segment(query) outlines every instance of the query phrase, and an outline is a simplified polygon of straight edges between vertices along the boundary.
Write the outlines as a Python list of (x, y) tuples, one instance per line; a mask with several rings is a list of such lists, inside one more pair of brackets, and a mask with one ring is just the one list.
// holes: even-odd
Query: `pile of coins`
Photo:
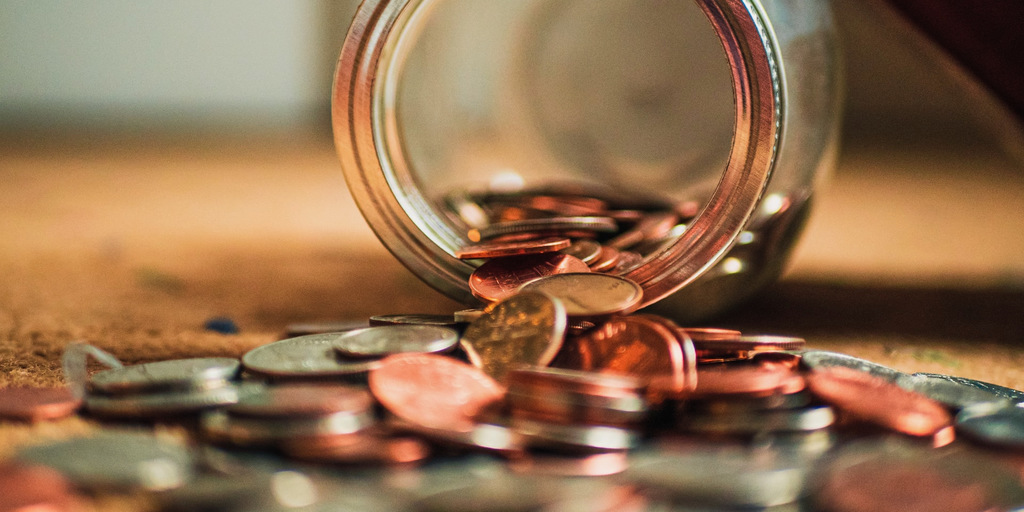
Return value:
[[(107, 434), (23, 448), (1, 474), (42, 482), (64, 477), (81, 490), (144, 489), (162, 510), (660, 511), (757, 509), (854, 511), (905, 510), (1011, 510), (1024, 504), (1024, 393), (972, 380), (932, 374), (908, 374), (844, 354), (808, 349), (804, 339), (681, 326), (662, 316), (632, 313), (643, 303), (642, 287), (620, 275), (681, 230), (693, 207), (628, 208), (592, 198), (536, 193), (449, 199), (477, 242), (457, 254), (478, 264), (468, 286), (486, 307), (443, 315), (385, 315), (354, 323), (294, 326), (288, 338), (252, 349), (240, 359), (203, 358), (155, 362), (95, 372), (85, 384), (84, 414), (107, 421)], [(73, 396), (21, 389), (0, 391), (0, 417), (38, 422), (74, 413), (80, 402)], [(188, 442), (131, 431), (116, 431), (109, 421), (183, 422)], [(51, 484), (61, 492), (16, 495), (52, 510), (74, 510), (71, 484)], [(0, 495), (0, 509), (16, 509)]]

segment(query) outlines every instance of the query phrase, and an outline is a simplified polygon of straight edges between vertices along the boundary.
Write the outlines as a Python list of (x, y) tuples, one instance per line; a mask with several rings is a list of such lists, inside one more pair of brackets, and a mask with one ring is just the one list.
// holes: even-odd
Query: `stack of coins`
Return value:
[(107, 417), (163, 417), (195, 413), (205, 410), (232, 404), (238, 400), (238, 389), (233, 381), (237, 377), (240, 367), (238, 360), (231, 358), (196, 358), (162, 361), (109, 369), (96, 373), (89, 379), (85, 407), (93, 415)]

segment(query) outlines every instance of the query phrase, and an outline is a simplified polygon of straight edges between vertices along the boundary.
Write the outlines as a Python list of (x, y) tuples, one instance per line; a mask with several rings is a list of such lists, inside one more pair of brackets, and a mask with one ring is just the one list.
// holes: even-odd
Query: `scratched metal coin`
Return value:
[(486, 302), (499, 302), (517, 293), (522, 285), (540, 278), (556, 274), (575, 272), (590, 272), (590, 267), (577, 258), (560, 253), (543, 254), (491, 259), (484, 263), (473, 272), (469, 279), (469, 287), (474, 296)]
[(162, 390), (182, 390), (221, 386), (227, 381), (235, 377), (240, 369), (239, 360), (232, 358), (191, 358), (160, 361), (104, 370), (93, 375), (89, 382), (92, 391), (111, 394), (135, 393)]
[(874, 362), (841, 353), (817, 350), (811, 350), (801, 353), (801, 364), (812, 371), (821, 370), (837, 367), (843, 367), (867, 373), (875, 377), (894, 383), (907, 374)]
[(602, 245), (594, 240), (584, 239), (580, 239), (572, 242), (569, 247), (561, 250), (561, 252), (577, 258), (593, 267), (594, 262), (601, 256), (602, 250)]
[(577, 368), (584, 371), (635, 376), (647, 382), (657, 379), (665, 390), (681, 391), (686, 388), (687, 380), (684, 354), (675, 332), (663, 323), (640, 316), (624, 316), (611, 319), (575, 339), (573, 344)]
[(538, 293), (523, 292), (501, 302), (467, 327), (460, 342), (471, 363), (499, 382), (503, 382), (508, 372), (519, 366), (547, 366), (560, 349), (564, 338), (567, 324), (565, 309), (560, 300)]
[(456, 431), (471, 431), (474, 424), (473, 418), (485, 408), (502, 399), (505, 391), (502, 386), (477, 368), (444, 356), (429, 354), (398, 354), (383, 359), (380, 366), (369, 374), (369, 387), (374, 396), (391, 413), (401, 419), (427, 428), (444, 429)]
[(86, 410), (95, 416), (126, 418), (150, 418), (189, 414), (233, 404), (239, 400), (239, 388), (232, 384), (227, 384), (218, 388), (193, 390), (159, 392), (111, 396), (95, 394), (86, 395), (84, 405)]
[(435, 314), (390, 314), (386, 315), (375, 315), (370, 317), (368, 326), (407, 325), (426, 325), (456, 329), (459, 327), (458, 322), (453, 315)]
[(63, 418), (72, 415), (81, 405), (82, 401), (73, 395), (69, 389), (62, 388), (9, 387), (0, 389), (0, 419), (11, 419), (31, 422)]
[(459, 334), (451, 328), (428, 325), (409, 325), (384, 325), (350, 331), (338, 336), (334, 344), (335, 351), (342, 357), (355, 358), (378, 357), (401, 353), (435, 353), (451, 351), (459, 342)]
[(475, 242), (492, 239), (504, 235), (539, 232), (546, 233), (556, 233), (578, 231), (600, 233), (613, 233), (619, 229), (615, 220), (608, 217), (586, 216), (578, 217), (550, 217), (535, 219), (527, 219), (516, 221), (495, 223), (478, 229), (470, 230), (469, 239)]
[(1024, 449), (1024, 409), (1005, 405), (983, 403), (970, 406), (965, 408), (957, 414), (955, 427), (957, 431), (967, 437), (985, 444), (1017, 450)]
[(644, 261), (644, 256), (636, 252), (623, 250), (624, 251), (619, 251), (618, 257), (613, 268), (607, 271), (611, 273), (619, 275), (625, 274), (643, 265)]
[(928, 373), (915, 373), (914, 376), (922, 376), (930, 378), (946, 380), (988, 392), (1005, 399), (1018, 404), (1024, 403), (1024, 391), (1019, 390), (986, 382), (968, 378), (940, 374)]
[(464, 247), (455, 252), (455, 256), (460, 259), (485, 259), (532, 254), (548, 253), (562, 250), (571, 247), (572, 243), (568, 238), (553, 237), (517, 242), (503, 242), (481, 243)]
[(269, 377), (300, 379), (336, 377), (341, 378), (353, 378), (364, 377), (370, 371), (381, 364), (377, 360), (362, 361), (343, 361), (336, 358), (334, 346), (337, 340), (346, 333), (327, 333), (292, 338), (275, 342), (252, 349), (243, 356), (242, 363), (246, 370), (252, 373)]
[(902, 388), (919, 393), (947, 406), (952, 409), (958, 410), (973, 405), (983, 403), (995, 403), (1005, 405), (1012, 405), (1010, 401), (988, 390), (970, 386), (956, 381), (924, 375), (915, 374), (901, 376), (896, 383)]
[(525, 284), (520, 288), (520, 292), (538, 292), (557, 298), (564, 304), (568, 316), (575, 319), (595, 319), (617, 314), (627, 314), (636, 310), (640, 305), (643, 295), (643, 290), (637, 283), (622, 277), (605, 274), (589, 273), (567, 273), (547, 276)]
[(128, 431), (107, 430), (91, 437), (76, 438), (24, 448), (15, 455), (17, 460), (47, 466), (57, 470), (79, 487), (87, 489), (119, 489), (124, 490), (141, 489), (157, 491), (180, 487), (192, 478), (194, 471), (193, 455), (185, 446), (158, 438), (152, 435)]

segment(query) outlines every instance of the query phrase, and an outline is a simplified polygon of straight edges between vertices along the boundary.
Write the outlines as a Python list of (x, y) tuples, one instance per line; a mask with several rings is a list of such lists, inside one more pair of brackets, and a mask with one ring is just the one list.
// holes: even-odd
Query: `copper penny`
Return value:
[(468, 246), (456, 251), (455, 256), (460, 259), (487, 259), (521, 255), (546, 253), (558, 251), (571, 247), (572, 243), (568, 238), (545, 238), (518, 242), (500, 242)]
[(598, 259), (602, 252), (602, 245), (594, 240), (585, 239), (581, 239), (572, 242), (569, 248), (561, 250), (562, 253), (578, 258), (589, 265), (593, 268), (593, 263)]
[(9, 512), (61, 512), (82, 510), (68, 480), (56, 471), (45, 466), (25, 465), (9, 463), (0, 467), (0, 511)]
[(576, 339), (579, 364), (582, 370), (635, 376), (647, 381), (654, 379), (665, 380), (669, 388), (679, 390), (685, 387), (684, 355), (674, 332), (663, 324), (641, 316), (615, 317)]
[(227, 409), (231, 415), (273, 418), (303, 416), (317, 416), (342, 412), (360, 413), (369, 410), (373, 405), (372, 397), (365, 389), (338, 384), (318, 383), (285, 383), (257, 387), (251, 391), (242, 393), (238, 402)]
[(560, 300), (540, 293), (523, 292), (504, 300), (469, 325), (463, 334), (460, 343), (472, 364), (494, 379), (502, 382), (510, 370), (518, 366), (547, 366), (558, 352), (563, 343), (567, 322), (565, 308)]
[(490, 259), (476, 269), (469, 278), (469, 287), (474, 296), (486, 302), (498, 302), (515, 294), (522, 285), (545, 276), (574, 272), (590, 272), (589, 266), (577, 258), (559, 253), (531, 255)]
[(729, 339), (725, 338), (713, 340), (709, 339), (694, 340), (696, 350), (723, 353), (740, 352), (775, 351), (801, 350), (806, 346), (806, 342), (803, 338), (769, 335), (746, 335)]
[(620, 275), (625, 274), (641, 266), (644, 262), (644, 257), (639, 253), (632, 251), (620, 251), (619, 256), (614, 268), (609, 272)]
[(385, 408), (400, 419), (428, 428), (456, 431), (470, 431), (473, 427), (473, 417), (484, 408), (502, 398), (505, 391), (503, 387), (477, 368), (443, 356), (424, 354), (400, 354), (385, 358), (380, 366), (369, 374), (370, 391)]
[(721, 328), (701, 327), (682, 327), (679, 329), (692, 339), (695, 345), (698, 349), (703, 342), (712, 342), (733, 340), (738, 338), (742, 335), (741, 331)]
[(471, 241), (488, 240), (502, 235), (537, 232), (554, 233), (562, 233), (574, 231), (613, 233), (618, 230), (617, 223), (612, 219), (607, 217), (585, 216), (576, 216), (574, 217), (549, 217), (537, 219), (525, 219), (519, 221), (496, 223), (483, 227), (478, 230), (471, 230), (469, 237)]
[(636, 283), (623, 277), (587, 272), (585, 273), (566, 273), (547, 276), (525, 284), (520, 288), (520, 292), (533, 292), (542, 293), (559, 299), (565, 306), (566, 314), (572, 319), (596, 319), (618, 314), (628, 314), (639, 308), (643, 295), (643, 289)]
[(9, 387), (0, 390), (0, 418), (27, 421), (54, 420), (72, 415), (82, 405), (82, 400), (74, 396), (68, 388), (62, 388)]
[(649, 314), (643, 314), (638, 316), (659, 323), (674, 333), (683, 356), (683, 384), (681, 389), (671, 380), (664, 377), (653, 379), (648, 388), (648, 396), (653, 402), (657, 402), (676, 392), (683, 391), (691, 391), (696, 388), (698, 375), (697, 371), (698, 355), (692, 339), (675, 322), (660, 316)]
[(744, 366), (737, 367), (723, 366), (725, 367), (703, 368), (698, 371), (697, 384), (692, 396), (704, 397), (721, 396), (763, 396), (778, 393), (794, 393), (803, 389), (806, 384), (804, 379), (798, 374), (786, 368), (772, 367)]
[(832, 405), (850, 417), (888, 428), (901, 433), (917, 436), (933, 436), (950, 427), (952, 420), (950, 413), (940, 404), (920, 394), (906, 390), (893, 383), (865, 372), (843, 367), (833, 367), (828, 369), (812, 371), (807, 377), (809, 387), (813, 394), (823, 401)]
[(615, 269), (620, 259), (620, 251), (612, 247), (605, 246), (601, 246), (601, 251), (599, 255), (594, 261), (589, 263), (593, 272), (607, 272)]

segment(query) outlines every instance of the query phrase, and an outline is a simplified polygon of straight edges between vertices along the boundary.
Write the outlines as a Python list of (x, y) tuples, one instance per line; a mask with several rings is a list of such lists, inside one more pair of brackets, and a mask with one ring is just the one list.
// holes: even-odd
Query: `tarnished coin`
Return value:
[(0, 510), (7, 512), (73, 512), (83, 510), (69, 483), (61, 474), (47, 467), (8, 463), (0, 466)]
[(922, 376), (935, 379), (941, 379), (971, 387), (988, 392), (1011, 401), (1018, 404), (1024, 403), (1024, 391), (1022, 391), (986, 382), (962, 377), (930, 373), (915, 373), (914, 376)]
[(590, 267), (578, 259), (561, 253), (543, 254), (491, 259), (476, 269), (469, 278), (469, 287), (474, 296), (486, 302), (499, 302), (517, 293), (522, 285), (545, 276), (574, 272), (590, 272)]
[(869, 374), (875, 377), (894, 383), (902, 376), (906, 374), (897, 370), (870, 361), (845, 354), (835, 352), (815, 350), (811, 350), (801, 353), (801, 364), (812, 370), (822, 370), (837, 367), (848, 368)]
[(351, 358), (379, 357), (401, 353), (433, 353), (446, 352), (452, 349), (458, 344), (459, 334), (451, 328), (428, 325), (410, 325), (385, 325), (349, 331), (337, 337), (334, 348), (340, 356)]
[(593, 267), (594, 262), (598, 260), (602, 252), (602, 245), (594, 240), (585, 239), (581, 239), (572, 242), (569, 247), (561, 250), (562, 253), (575, 257)]
[(71, 415), (81, 406), (82, 400), (75, 397), (69, 389), (62, 388), (7, 387), (0, 390), (0, 419), (9, 419), (25, 421), (37, 421), (63, 418)]
[(429, 447), (419, 439), (408, 437), (390, 438), (356, 434), (351, 436), (321, 440), (294, 439), (285, 441), (281, 446), (281, 451), (291, 458), (307, 461), (364, 466), (372, 465), (376, 466), (383, 465), (391, 466), (412, 464), (426, 459), (430, 452)]
[(239, 400), (239, 388), (232, 384), (226, 384), (217, 388), (193, 390), (158, 392), (110, 396), (97, 394), (86, 395), (84, 406), (90, 413), (96, 416), (126, 418), (151, 418), (190, 414), (233, 404)]
[(868, 372), (845, 367), (838, 366), (814, 371), (806, 377), (810, 389), (815, 396), (839, 409), (844, 415), (882, 426), (901, 433), (917, 436), (935, 436), (948, 429), (952, 423), (952, 417), (942, 405), (920, 394), (901, 388), (892, 382)]
[(424, 427), (457, 431), (472, 431), (473, 417), (486, 407), (502, 399), (505, 390), (502, 386), (477, 368), (442, 356), (427, 354), (402, 354), (388, 357), (382, 360), (381, 365), (370, 373), (369, 384), (372, 393), (383, 406), (394, 415), (404, 420)]
[(518, 366), (545, 366), (549, 364), (561, 347), (565, 333), (567, 320), (564, 307), (560, 301), (544, 294), (524, 292), (513, 296), (501, 302), (467, 327), (462, 336), (460, 343), (472, 363), (488, 375), (500, 382), (504, 380), (509, 371)]
[(58, 471), (79, 487), (87, 489), (144, 489), (154, 491), (176, 488), (190, 480), (194, 472), (193, 457), (187, 448), (179, 444), (160, 439), (152, 435), (128, 431), (118, 431), (108, 430), (94, 436), (76, 438), (24, 448), (17, 453), (16, 458), (21, 461), (50, 467)]
[(527, 438), (528, 446), (576, 453), (620, 451), (632, 449), (639, 445), (640, 439), (639, 433), (625, 428), (597, 425), (569, 425), (538, 421), (515, 416), (512, 420), (512, 429)]
[(601, 233), (612, 233), (618, 230), (618, 226), (614, 219), (608, 217), (586, 216), (578, 217), (550, 217), (535, 219), (526, 219), (518, 221), (496, 223), (469, 231), (468, 238), (474, 242), (492, 239), (502, 235), (537, 232), (548, 233), (555, 233), (577, 231)]
[(953, 380), (918, 374), (901, 376), (896, 383), (902, 388), (919, 393), (952, 409), (958, 410), (973, 405), (984, 403), (995, 403), (1010, 406), (1012, 402), (988, 390), (963, 384)]
[(92, 391), (113, 394), (134, 393), (155, 391), (201, 389), (209, 387), (218, 387), (236, 376), (240, 368), (239, 360), (232, 358), (192, 358), (184, 359), (167, 360), (104, 370), (93, 375), (89, 382)]
[(369, 325), (366, 320), (340, 320), (342, 321), (319, 322), (309, 322), (295, 323), (287, 325), (285, 332), (285, 338), (291, 338), (309, 335), (342, 332), (354, 329), (363, 328)]
[(262, 418), (232, 415), (225, 410), (216, 410), (203, 415), (201, 419), (201, 427), (208, 438), (214, 441), (243, 447), (252, 446), (274, 446), (288, 440), (326, 438), (352, 435), (365, 430), (376, 422), (371, 411), (350, 412), (346, 411), (318, 416)]
[(681, 427), (691, 432), (728, 435), (750, 435), (764, 433), (791, 432), (807, 432), (828, 428), (834, 423), (835, 417), (832, 408), (828, 406), (815, 406), (796, 409), (727, 412), (729, 413), (717, 412), (713, 414), (687, 416), (680, 423)]
[(360, 387), (326, 383), (284, 383), (269, 385), (254, 385), (251, 391), (244, 393), (239, 401), (226, 410), (234, 416), (243, 416), (267, 418), (317, 416), (343, 412), (361, 414), (371, 410), (374, 402), (368, 391)]
[(573, 344), (579, 370), (635, 376), (649, 382), (654, 379), (662, 380), (668, 389), (680, 391), (686, 388), (685, 361), (683, 351), (677, 340), (676, 333), (663, 324), (641, 316), (614, 317), (575, 339)]
[(301, 379), (302, 378), (322, 378), (329, 377), (352, 378), (363, 376), (380, 364), (377, 360), (363, 361), (341, 361), (336, 357), (334, 346), (337, 341), (345, 333), (328, 333), (298, 337), (275, 342), (252, 349), (243, 356), (242, 363), (247, 371), (268, 377)]
[(956, 417), (956, 431), (965, 436), (985, 444), (1017, 450), (1024, 450), (1024, 409), (1006, 405), (981, 403), (964, 408)]
[(559, 251), (571, 247), (572, 243), (568, 238), (543, 238), (535, 240), (529, 240), (518, 242), (497, 242), (471, 245), (455, 251), (455, 256), (460, 259), (485, 259), (532, 254), (538, 254)]
[(459, 321), (455, 319), (453, 315), (435, 314), (391, 314), (387, 315), (375, 315), (370, 317), (368, 326), (407, 325), (424, 325), (457, 329)]
[(565, 305), (566, 313), (571, 318), (597, 319), (616, 314), (628, 314), (639, 308), (643, 295), (643, 289), (636, 283), (626, 278), (604, 274), (589, 273), (566, 273), (547, 276), (525, 284), (520, 288), (520, 292), (538, 292), (557, 298)]

